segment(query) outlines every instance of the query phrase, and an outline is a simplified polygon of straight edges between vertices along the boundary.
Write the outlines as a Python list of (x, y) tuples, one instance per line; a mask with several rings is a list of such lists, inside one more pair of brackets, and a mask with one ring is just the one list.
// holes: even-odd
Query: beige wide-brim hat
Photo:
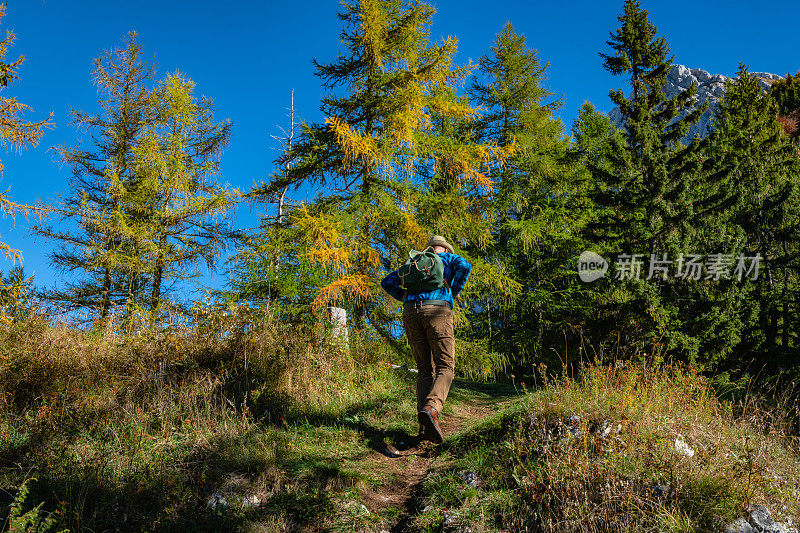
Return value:
[(433, 235), (429, 241), (426, 246), (426, 248), (438, 245), (443, 247), (447, 249), (450, 253), (454, 253), (454, 248), (448, 243), (444, 237), (437, 235)]

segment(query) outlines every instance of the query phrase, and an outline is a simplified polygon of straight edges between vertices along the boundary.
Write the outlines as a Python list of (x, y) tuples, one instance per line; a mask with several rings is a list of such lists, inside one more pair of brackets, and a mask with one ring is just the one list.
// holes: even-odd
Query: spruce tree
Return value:
[(647, 254), (663, 250), (665, 241), (670, 240), (691, 200), (685, 193), (692, 171), (687, 167), (695, 147), (683, 147), (680, 140), (705, 111), (708, 106), (700, 106), (687, 116), (678, 119), (679, 112), (692, 103), (696, 95), (696, 86), (669, 99), (665, 96), (663, 88), (673, 60), (665, 39), (657, 36), (657, 29), (648, 19), (648, 12), (642, 8), (639, 0), (626, 0), (622, 14), (618, 18), (620, 26), (607, 43), (614, 54), (601, 53), (605, 69), (615, 75), (626, 76), (632, 92), (628, 98), (622, 89), (609, 91), (609, 96), (621, 112), (625, 143), (616, 157), (612, 153), (614, 169), (610, 172), (593, 169), (606, 188), (596, 196), (600, 204), (620, 207), (616, 214), (606, 211), (605, 225), (613, 236), (630, 247), (637, 247)]
[[(665, 254), (674, 261), (683, 253), (690, 253), (693, 243), (690, 215), (694, 198), (693, 183), (698, 162), (696, 142), (684, 147), (680, 139), (706, 109), (702, 105), (681, 119), (678, 114), (694, 100), (696, 86), (669, 99), (662, 90), (673, 60), (665, 39), (657, 36), (657, 30), (638, 0), (626, 0), (622, 13), (618, 18), (620, 25), (607, 43), (612, 53), (600, 53), (605, 69), (612, 74), (626, 77), (630, 87), (630, 97), (622, 89), (609, 91), (610, 98), (620, 108), (622, 136), (612, 135), (606, 138), (612, 148), (598, 161), (587, 158), (587, 165), (592, 175), (593, 189), (591, 196), (597, 207), (597, 216), (587, 227), (587, 237), (607, 253), (641, 254), (645, 261), (651, 257), (662, 259)], [(604, 307), (598, 315), (599, 341), (612, 332), (631, 353), (676, 352), (691, 358), (697, 354), (698, 342), (682, 330), (680, 311), (675, 279), (657, 276), (646, 280), (647, 271), (638, 279), (614, 279)]]
[(779, 115), (778, 120), (786, 133), (793, 139), (800, 137), (800, 70), (793, 76), (787, 73), (785, 79), (773, 83), (769, 91), (769, 95), (775, 102), (777, 106)]
[(772, 84), (769, 91), (769, 95), (775, 101), (779, 115), (787, 115), (800, 109), (800, 70), (793, 76), (788, 72), (785, 78)]
[[(797, 285), (797, 233), (800, 216), (798, 192), (796, 150), (782, 132), (777, 120), (779, 107), (770, 95), (764, 93), (757, 78), (741, 63), (736, 79), (727, 81), (725, 93), (716, 109), (713, 132), (705, 144), (703, 182), (706, 187), (701, 201), (697, 202), (698, 211), (707, 219), (708, 234), (704, 237), (711, 247), (728, 247), (732, 255), (759, 256), (761, 260), (759, 278), (742, 283), (728, 282), (727, 295), (723, 294), (726, 284), (721, 284), (716, 300), (738, 303), (738, 307), (720, 317), (717, 327), (718, 332), (731, 331), (728, 349), (716, 355), (740, 360), (756, 353), (775, 349), (779, 344), (788, 349), (790, 331), (796, 329), (794, 314)], [(705, 305), (708, 318), (721, 304)]]

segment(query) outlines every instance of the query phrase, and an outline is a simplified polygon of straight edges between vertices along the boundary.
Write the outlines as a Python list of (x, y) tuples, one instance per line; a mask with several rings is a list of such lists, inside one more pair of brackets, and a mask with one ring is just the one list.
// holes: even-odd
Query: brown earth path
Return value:
[[(383, 454), (373, 450), (373, 459), (376, 467), (385, 473), (386, 478), (394, 480), (375, 490), (367, 489), (364, 494), (364, 502), (370, 512), (380, 512), (390, 507), (401, 508), (401, 515), (394, 524), (380, 530), (395, 533), (406, 533), (414, 516), (419, 512), (418, 505), (422, 485), (441, 447), (428, 442), (424, 442), (415, 447), (410, 443), (397, 443), (397, 448), (388, 443)], [(485, 400), (481, 399), (455, 405), (450, 409), (446, 409), (438, 421), (445, 437), (459, 433), (497, 411), (509, 401)]]

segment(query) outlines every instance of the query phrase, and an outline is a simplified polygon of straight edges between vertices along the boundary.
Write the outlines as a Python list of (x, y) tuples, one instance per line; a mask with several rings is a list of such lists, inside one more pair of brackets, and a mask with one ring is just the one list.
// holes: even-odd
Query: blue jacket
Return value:
[[(404, 301), (435, 300), (444, 300), (453, 303), (453, 298), (458, 296), (469, 278), (471, 267), (470, 263), (459, 255), (445, 252), (437, 254), (442, 258), (444, 269), (444, 276), (448, 281), (450, 285), (435, 290), (416, 294), (408, 294)], [(381, 286), (386, 292), (399, 301), (403, 301), (404, 290), (400, 288), (401, 281), (396, 269), (381, 281)]]

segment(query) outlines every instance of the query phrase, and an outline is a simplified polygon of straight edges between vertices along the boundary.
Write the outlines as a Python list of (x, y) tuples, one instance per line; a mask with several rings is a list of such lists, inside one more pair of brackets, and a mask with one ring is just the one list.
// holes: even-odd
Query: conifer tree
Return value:
[[(422, 246), (430, 233), (446, 226), (424, 225), (419, 211), (449, 209), (449, 220), (476, 214), (465, 196), (440, 195), (424, 189), (434, 175), (461, 189), (485, 194), (493, 185), (487, 172), (511, 151), (489, 143), (478, 143), (441, 135), (435, 125), (453, 117), (474, 121), (477, 112), (463, 99), (457, 98), (450, 87), (469, 73), (469, 67), (455, 67), (451, 64), (457, 41), (451, 37), (436, 45), (428, 39), (434, 9), (427, 4), (402, 0), (366, 0), (342, 3), (341, 20), (344, 26), (341, 36), (347, 51), (331, 63), (314, 63), (325, 88), (333, 91), (323, 99), (321, 109), (326, 118), (324, 124), (304, 124), (299, 140), (288, 156), (293, 166), (275, 177), (263, 192), (306, 183), (320, 187), (323, 194), (316, 202), (296, 208), (289, 218), (305, 257), (313, 264), (324, 266), (336, 279), (320, 289), (316, 304), (343, 303), (354, 306), (358, 323), (364, 325), (368, 308), (382, 307), (385, 299), (376, 284), (393, 261), (398, 261), (410, 248)], [(453, 202), (435, 200), (447, 197)]]
[(793, 76), (788, 73), (784, 80), (776, 81), (771, 87), (769, 91), (769, 95), (776, 103), (779, 115), (778, 120), (785, 132), (793, 139), (800, 137), (800, 70)]
[(770, 87), (769, 94), (771, 98), (775, 101), (779, 114), (786, 115), (791, 113), (800, 109), (800, 70), (793, 77), (789, 72), (784, 79), (776, 82)]
[(150, 95), (155, 66), (143, 61), (141, 47), (132, 31), (126, 38), (123, 47), (104, 52), (93, 63), (93, 74), (99, 95), (100, 114), (91, 114), (72, 109), (72, 121), (77, 127), (86, 128), (91, 135), (90, 146), (55, 147), (62, 161), (72, 167), (69, 191), (54, 208), (58, 220), (33, 227), (35, 233), (55, 241), (57, 248), (50, 256), (51, 262), (65, 273), (78, 278), (74, 281), (66, 281), (63, 287), (46, 290), (41, 294), (44, 298), (68, 310), (86, 309), (104, 319), (108, 316), (113, 306), (125, 306), (128, 310), (140, 299), (147, 285), (144, 251), (135, 241), (126, 237), (128, 220), (122, 206), (122, 197), (138, 180), (134, 163), (134, 150), (138, 144), (142, 129), (153, 121), (155, 116)]
[[(798, 224), (800, 218), (797, 176), (798, 171), (796, 150), (782, 132), (777, 120), (779, 109), (775, 101), (761, 90), (759, 79), (741, 64), (736, 78), (726, 83), (726, 91), (715, 111), (714, 129), (704, 151), (704, 183), (706, 187), (701, 201), (697, 202), (698, 211), (708, 219), (707, 226), (712, 230), (704, 237), (711, 247), (728, 247), (733, 255), (757, 256), (761, 258), (759, 278), (743, 283), (728, 283), (727, 294), (723, 293), (726, 284), (720, 284), (716, 300), (736, 303), (731, 312), (722, 314), (717, 327), (718, 332), (731, 331), (728, 347), (738, 346), (734, 354), (738, 359), (762, 350), (774, 350), (779, 343), (779, 329), (783, 337), (779, 344), (788, 348), (790, 329), (794, 329), (796, 321), (789, 309), (794, 308), (797, 277)], [(704, 305), (707, 322), (720, 305)], [(731, 348), (719, 355), (727, 355)]]
[[(243, 300), (265, 307), (285, 321), (303, 317), (316, 297), (318, 289), (333, 281), (330, 275), (325, 276), (323, 267), (312, 265), (293, 240), (293, 232), (288, 221), (287, 210), (298, 204), (288, 194), (288, 185), (269, 193), (269, 183), (263, 181), (254, 187), (248, 195), (254, 203), (267, 210), (259, 213), (260, 221), (259, 226), (254, 232), (243, 232), (240, 248), (231, 260), (230, 283), (224, 295), (227, 299), (235, 301)], [(290, 154), (297, 138), (295, 116), (294, 95), (292, 91), (291, 106), (288, 110), (289, 124), (287, 128), (279, 127), (283, 136), (270, 135), (281, 144), (280, 153), (275, 162), (278, 168), (271, 178), (276, 179), (291, 171), (293, 164)], [(274, 215), (270, 210), (273, 206), (275, 210)]]
[(686, 166), (695, 147), (682, 147), (680, 140), (705, 111), (708, 106), (700, 106), (687, 116), (678, 119), (679, 112), (692, 103), (696, 93), (696, 86), (667, 100), (663, 88), (673, 60), (665, 39), (656, 36), (657, 31), (638, 0), (626, 0), (622, 14), (618, 18), (620, 26), (607, 42), (614, 54), (601, 54), (606, 70), (613, 74), (626, 76), (632, 90), (629, 98), (622, 89), (609, 91), (610, 98), (620, 108), (625, 144), (612, 162), (616, 169), (608, 173), (593, 169), (608, 187), (597, 197), (601, 204), (619, 207), (616, 215), (606, 211), (605, 224), (615, 238), (623, 238), (626, 245), (640, 247), (647, 253), (655, 253), (671, 235), (680, 222), (676, 216), (684, 212), (690, 200), (684, 193), (692, 173)]
[[(606, 70), (615, 75), (625, 76), (630, 85), (630, 97), (622, 89), (609, 91), (609, 96), (621, 111), (623, 136), (610, 135), (605, 139), (613, 145), (598, 163), (591, 158), (587, 159), (594, 189), (591, 196), (597, 207), (597, 216), (587, 227), (587, 237), (605, 251), (614, 253), (641, 254), (644, 258), (668, 256), (674, 260), (682, 253), (690, 253), (692, 229), (689, 217), (693, 200), (693, 184), (698, 160), (696, 144), (682, 146), (681, 138), (706, 109), (702, 105), (681, 119), (679, 112), (694, 101), (696, 86), (669, 99), (662, 90), (673, 59), (665, 39), (657, 36), (657, 31), (638, 0), (626, 0), (622, 13), (618, 18), (620, 25), (607, 43), (613, 53), (601, 53)], [(609, 326), (617, 333), (620, 343), (636, 351), (644, 350), (660, 352), (677, 351), (688, 357), (696, 355), (698, 341), (682, 332), (679, 304), (672, 300), (674, 278), (664, 280), (660, 276), (649, 279), (621, 279), (613, 291), (612, 304), (599, 314), (609, 319), (601, 329), (600, 338), (604, 338)]]
[(518, 365), (542, 357), (545, 329), (557, 327), (574, 309), (579, 299), (573, 277), (564, 275), (563, 265), (579, 254), (583, 245), (579, 231), (590, 212), (582, 187), (581, 167), (570, 149), (569, 140), (564, 137), (562, 123), (553, 118), (553, 112), (560, 104), (560, 100), (546, 101), (554, 95), (544, 87), (547, 65), (540, 62), (537, 51), (528, 48), (524, 38), (508, 23), (497, 36), (490, 54), (481, 58), (479, 77), (473, 81), (470, 93), (473, 102), (486, 109), (477, 126), (482, 140), (495, 142), (502, 146), (516, 146), (516, 152), (497, 173), (493, 210), (493, 243), (489, 250), (490, 262), (502, 263), (520, 287), (517, 299), (484, 300), (477, 322), (486, 324), (481, 334), (493, 336), (492, 349), (515, 354)]
[[(36, 122), (28, 122), (22, 118), (23, 113), (28, 110), (28, 106), (18, 101), (13, 97), (0, 96), (0, 145), (7, 149), (12, 148), (23, 148), (37, 145), (43, 134), (44, 128), (52, 125), (49, 119)], [(6, 56), (15, 39), (15, 32), (6, 29), (6, 36), (0, 43), (0, 90), (4, 89), (11, 83), (19, 78), (17, 70), (26, 59), (22, 56), (10, 63), (5, 62)], [(26, 218), (31, 211), (37, 208), (16, 203), (11, 200), (8, 194), (10, 189), (0, 190), (0, 215), (5, 216), (14, 216), (21, 213)], [(16, 260), (21, 258), (18, 250), (13, 249), (6, 243), (0, 241), (0, 248), (8, 257)], [(0, 4), (0, 22), (6, 14), (6, 4)], [(2, 161), (0, 162), (0, 173), (3, 169)]]
[(162, 299), (164, 284), (169, 281), (189, 279), (198, 276), (197, 263), (203, 261), (211, 268), (230, 234), (224, 216), (234, 205), (235, 192), (212, 181), (219, 170), (219, 158), (230, 137), (230, 122), (216, 123), (213, 114), (213, 101), (207, 97), (197, 98), (194, 94), (194, 83), (181, 74), (169, 74), (152, 93), (150, 100), (156, 115), (151, 124), (145, 125), (133, 150), (136, 181), (128, 186), (121, 182), (112, 183), (112, 187), (125, 192), (121, 199), (125, 216), (128, 221), (126, 239), (139, 243), (137, 248), (142, 249), (147, 267), (142, 270), (149, 278), (149, 303), (151, 323), (155, 322)]

